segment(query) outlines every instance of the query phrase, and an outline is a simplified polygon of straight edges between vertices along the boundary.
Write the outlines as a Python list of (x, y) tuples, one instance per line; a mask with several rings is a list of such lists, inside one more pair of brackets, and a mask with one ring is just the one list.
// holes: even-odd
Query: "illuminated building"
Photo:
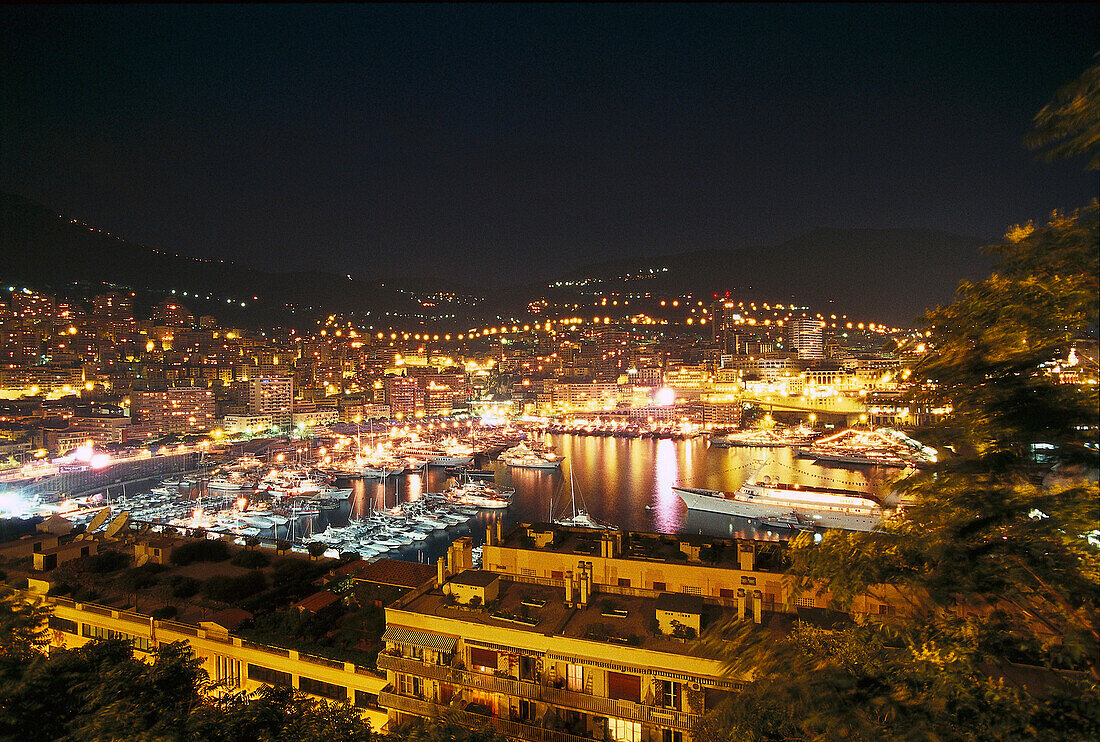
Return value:
[(250, 379), (248, 383), (248, 406), (250, 414), (254, 415), (269, 416), (273, 425), (283, 428), (289, 427), (292, 423), (293, 395), (293, 379), (289, 376), (258, 376)]
[(389, 375), (385, 381), (386, 399), (393, 417), (414, 417), (418, 409), (423, 409), (422, 394), (418, 381), (416, 377)]
[(822, 322), (814, 318), (800, 317), (791, 319), (788, 326), (788, 337), (791, 349), (796, 351), (799, 359), (824, 359), (824, 346)]
[[(469, 538), (458, 539), (437, 566), (437, 579), (386, 607), (386, 649), (378, 658), (378, 667), (387, 671), (388, 684), (378, 700), (396, 722), (412, 717), (433, 718), (444, 713), (461, 725), (492, 728), (512, 739), (569, 742), (592, 738), (625, 742), (688, 741), (699, 718), (742, 684), (724, 673), (723, 660), (687, 643), (711, 624), (728, 619), (787, 626), (796, 618), (812, 621), (825, 617), (825, 597), (793, 594), (784, 582), (783, 545), (694, 536), (592, 531), (544, 524), (520, 524), (505, 536), (499, 526), (488, 533), (480, 570), (471, 569)], [(889, 593), (890, 604), (857, 597), (855, 610), (874, 613), (892, 612), (896, 593)]]
[(131, 396), (131, 414), (135, 423), (148, 427), (161, 433), (174, 433), (178, 434), (204, 432), (212, 428), (215, 408), (214, 396), (211, 390), (196, 387), (176, 386), (160, 391), (136, 391)]

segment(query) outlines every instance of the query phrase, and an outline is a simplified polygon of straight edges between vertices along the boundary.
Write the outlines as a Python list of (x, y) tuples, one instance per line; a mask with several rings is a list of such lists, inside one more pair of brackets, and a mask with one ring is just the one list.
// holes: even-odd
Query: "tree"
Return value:
[(1043, 156), (1048, 160), (1074, 157), (1084, 155), (1089, 157), (1086, 167), (1091, 170), (1100, 169), (1100, 116), (1096, 115), (1100, 109), (1100, 61), (1089, 67), (1081, 77), (1059, 89), (1052, 100), (1035, 116), (1032, 131), (1024, 141), (1032, 149), (1047, 149)]
[[(1015, 227), (990, 251), (1001, 258), (992, 275), (982, 282), (961, 284), (955, 303), (931, 311), (924, 319), (927, 351), (911, 377), (924, 402), (951, 410), (942, 423), (927, 431), (944, 453), (936, 467), (896, 485), (905, 500), (904, 516), (871, 533), (827, 532), (819, 544), (805, 533), (791, 542), (789, 578), (799, 589), (826, 592), (833, 607), (847, 612), (857, 596), (869, 595), (887, 603), (886, 586), (898, 589), (902, 612), (824, 628), (796, 622), (787, 632), (731, 623), (711, 631), (702, 646), (727, 653), (731, 671), (752, 679), (746, 690), (699, 724), (698, 739), (1083, 739), (1100, 737), (1100, 490), (1086, 474), (1096, 461), (1097, 425), (1097, 385), (1060, 383), (1077, 340), (1095, 334), (1098, 320), (1097, 203), (1070, 215), (1055, 214), (1047, 225)], [(1055, 149), (1061, 155), (1096, 151), (1100, 138), (1075, 137), (1072, 149)], [(1072, 98), (1090, 110), (1083, 120), (1100, 121), (1100, 99), (1093, 93)], [(1035, 456), (1035, 444), (1046, 445), (1060, 463), (1056, 473)]]
[(46, 624), (49, 608), (39, 598), (26, 598), (20, 593), (4, 585), (0, 585), (0, 680), (19, 677), (24, 669), (40, 652), (48, 643)]
[(255, 692), (228, 692), (212, 683), (189, 647), (181, 642), (160, 647), (150, 664), (135, 657), (132, 648), (124, 641), (94, 641), (74, 650), (54, 649), (49, 656), (36, 655), (20, 679), (0, 684), (0, 738), (39, 741), (91, 742), (100, 740), (193, 741), (268, 740), (272, 742), (365, 742), (373, 736), (369, 725), (352, 706), (312, 699), (292, 689), (266, 686)]
[(324, 554), (328, 547), (324, 544), (319, 542), (312, 542), (307, 545), (307, 550), (311, 559), (318, 559)]

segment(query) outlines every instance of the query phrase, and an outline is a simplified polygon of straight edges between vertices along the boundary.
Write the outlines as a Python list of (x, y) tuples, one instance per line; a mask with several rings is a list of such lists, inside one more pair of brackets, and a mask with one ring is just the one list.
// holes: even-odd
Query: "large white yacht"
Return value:
[(672, 487), (689, 509), (754, 519), (774, 520), (790, 517), (791, 521), (823, 528), (833, 528), (858, 531), (871, 531), (882, 523), (884, 512), (875, 498), (868, 492), (785, 483), (765, 476), (760, 482), (748, 481), (733, 493), (699, 488)]

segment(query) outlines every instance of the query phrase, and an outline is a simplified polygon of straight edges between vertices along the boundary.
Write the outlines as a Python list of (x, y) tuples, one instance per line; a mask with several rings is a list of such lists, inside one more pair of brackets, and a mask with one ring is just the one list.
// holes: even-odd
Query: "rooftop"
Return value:
[(704, 606), (704, 602), (701, 596), (691, 595), (676, 593), (662, 593), (656, 598), (655, 605), (656, 610), (698, 615), (703, 613)]
[(431, 566), (412, 562), (383, 558), (373, 562), (355, 561), (341, 567), (335, 571), (337, 576), (349, 576), (355, 579), (378, 584), (409, 588), (418, 587), (436, 576), (436, 569)]
[[(629, 646), (689, 656), (698, 648), (681, 640), (654, 634), (653, 628), (658, 598), (628, 596), (597, 593), (591, 596), (589, 605), (579, 608), (566, 607), (563, 588), (516, 582), (502, 576), (470, 570), (460, 575), (489, 575), (500, 580), (499, 598), (480, 609), (457, 606), (437, 587), (408, 601), (391, 606), (391, 610), (448, 618), (486, 626), (526, 631), (543, 636), (556, 636)], [(704, 626), (733, 616), (732, 610), (715, 605), (701, 605)]]
[(501, 577), (497, 573), (480, 570), (469, 569), (464, 571), (460, 574), (451, 578), (449, 582), (456, 584), (466, 585), (480, 587), (486, 587)]
[(727, 569), (739, 569), (738, 550), (741, 543), (752, 545), (755, 555), (755, 571), (782, 572), (786, 566), (786, 545), (772, 541), (759, 541), (712, 537), (694, 534), (662, 534), (630, 531), (608, 532), (543, 523), (533, 524), (519, 524), (504, 535), (501, 547), (516, 549), (534, 549), (534, 543), (528, 535), (529, 528), (538, 533), (556, 532), (554, 543), (542, 546), (540, 550), (554, 553), (596, 557), (601, 554), (600, 542), (606, 532), (621, 542), (622, 547), (618, 558), (641, 561), (675, 563), (689, 563), (688, 556), (681, 551), (680, 543), (705, 547), (699, 561), (690, 563)]

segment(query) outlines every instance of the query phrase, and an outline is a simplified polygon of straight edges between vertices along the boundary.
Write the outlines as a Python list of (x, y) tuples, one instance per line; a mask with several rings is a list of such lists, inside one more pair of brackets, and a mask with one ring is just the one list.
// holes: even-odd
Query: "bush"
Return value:
[(201, 582), (193, 578), (180, 575), (173, 575), (168, 581), (171, 587), (171, 592), (174, 597), (183, 599), (188, 598), (196, 594), (201, 586)]
[(326, 544), (319, 542), (312, 542), (307, 545), (307, 550), (311, 558), (317, 558), (322, 556), (328, 547)]
[(63, 582), (59, 582), (50, 586), (50, 587), (47, 593), (48, 596), (64, 596), (73, 593), (74, 589), (73, 585)]
[(175, 617), (178, 613), (178, 610), (175, 606), (167, 605), (160, 608), (154, 609), (151, 614), (154, 619), (170, 619)]
[(268, 555), (262, 552), (256, 551), (241, 551), (234, 555), (230, 562), (234, 566), (242, 567), (250, 569), (258, 569), (266, 567), (270, 564), (270, 559)]
[(182, 566), (197, 562), (218, 562), (228, 560), (231, 556), (231, 550), (225, 541), (205, 539), (186, 543), (173, 549), (170, 560), (175, 565)]
[(130, 585), (133, 590), (143, 590), (153, 586), (159, 581), (157, 575), (166, 570), (165, 566), (154, 562), (150, 562), (143, 565), (129, 569), (124, 576), (125, 581)]
[(263, 573), (256, 569), (238, 577), (231, 577), (220, 575), (209, 578), (203, 585), (203, 592), (209, 599), (225, 602), (231, 602), (251, 596), (267, 588), (267, 580)]
[(130, 556), (120, 552), (110, 551), (104, 551), (104, 552), (87, 557), (85, 563), (85, 567), (86, 571), (99, 574), (114, 572), (127, 566), (130, 562)]

